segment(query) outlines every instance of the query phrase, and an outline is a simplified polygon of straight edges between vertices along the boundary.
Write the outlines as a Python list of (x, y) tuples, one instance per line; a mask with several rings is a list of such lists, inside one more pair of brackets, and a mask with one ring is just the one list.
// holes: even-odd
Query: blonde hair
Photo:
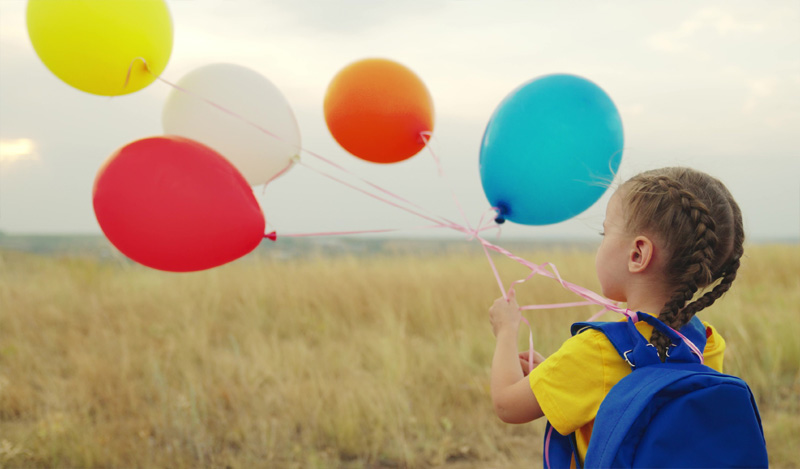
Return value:
[[(683, 167), (668, 167), (642, 173), (628, 180), (620, 187), (627, 227), (632, 232), (643, 232), (655, 237), (664, 244), (667, 260), (665, 267), (665, 276), (672, 290), (671, 296), (660, 312), (658, 318), (676, 330), (686, 325), (697, 312), (711, 305), (729, 289), (737, 274), (743, 252), (744, 234), (741, 212), (738, 205), (722, 182), (706, 173)], [(665, 335), (655, 330), (650, 341), (658, 350), (663, 361), (670, 342)], [(698, 289), (712, 285), (717, 279), (722, 279), (713, 289), (693, 300)]]

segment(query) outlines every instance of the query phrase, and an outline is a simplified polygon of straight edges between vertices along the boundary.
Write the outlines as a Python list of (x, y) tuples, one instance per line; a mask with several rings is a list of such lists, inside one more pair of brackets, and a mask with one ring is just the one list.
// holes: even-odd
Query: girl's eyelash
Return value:
[(600, 236), (604, 236), (606, 234), (602, 231), (598, 233)]

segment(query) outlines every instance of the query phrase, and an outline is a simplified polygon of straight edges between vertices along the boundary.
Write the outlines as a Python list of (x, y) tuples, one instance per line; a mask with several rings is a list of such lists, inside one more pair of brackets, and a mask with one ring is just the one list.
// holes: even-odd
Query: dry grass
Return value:
[[(488, 388), (489, 365), (494, 343), (486, 316), (487, 307), (499, 292), (480, 250), (434, 256), (338, 257), (284, 260), (253, 256), (214, 270), (191, 274), (166, 274), (124, 262), (0, 252), (0, 467), (419, 467), (450, 465), (461, 467), (497, 467), (539, 464), (542, 422), (519, 426), (504, 425), (493, 415)], [(800, 314), (800, 248), (796, 246), (751, 246), (737, 283), (727, 297), (701, 316), (714, 323), (727, 339), (726, 371), (746, 378), (758, 398), (774, 467), (797, 467), (795, 447), (800, 438)], [(595, 312), (590, 308), (530, 313), (538, 350), (550, 354), (568, 335), (568, 324)], [(525, 254), (526, 259), (555, 262), (566, 279), (596, 290), (592, 253), (553, 251)], [(519, 288), (520, 301), (547, 303), (575, 299), (551, 280), (538, 277)], [(506, 259), (498, 263), (507, 283), (526, 272)]]

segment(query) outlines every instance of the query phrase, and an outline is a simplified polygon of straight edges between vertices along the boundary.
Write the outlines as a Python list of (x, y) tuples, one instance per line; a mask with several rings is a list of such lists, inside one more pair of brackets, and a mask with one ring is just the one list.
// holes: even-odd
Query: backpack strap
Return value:
[[(692, 352), (682, 337), (686, 337), (702, 351), (706, 344), (706, 328), (696, 316), (680, 330), (680, 335), (655, 317), (642, 312), (630, 316), (626, 322), (581, 322), (573, 324), (571, 328), (572, 336), (589, 329), (598, 330), (606, 336), (623, 359), (631, 366), (632, 370), (653, 364), (661, 364), (656, 349), (636, 330), (635, 323), (642, 319), (665, 333), (674, 344), (670, 348), (667, 362), (696, 363), (700, 361)], [(582, 468), (579, 460), (575, 433), (562, 435), (552, 427), (548, 420), (545, 432), (543, 455), (543, 465), (544, 469), (570, 468), (573, 459), (575, 468)]]
[(650, 324), (670, 338), (672, 345), (668, 350), (667, 362), (680, 363), (702, 363), (702, 358), (696, 356), (684, 338), (688, 339), (700, 351), (704, 350), (706, 342), (706, 331), (704, 325), (697, 317), (693, 317), (691, 321), (677, 332), (656, 318), (648, 314), (640, 312), (624, 322), (580, 322), (572, 325), (571, 330), (573, 336), (588, 329), (594, 329), (603, 333), (612, 344), (619, 354), (633, 369), (661, 362), (654, 346), (647, 341), (638, 331), (635, 326), (635, 322), (642, 320)]
[(543, 469), (570, 469), (572, 461), (577, 469), (582, 467), (578, 458), (578, 454), (576, 437), (574, 432), (568, 435), (562, 435), (547, 421), (543, 443)]

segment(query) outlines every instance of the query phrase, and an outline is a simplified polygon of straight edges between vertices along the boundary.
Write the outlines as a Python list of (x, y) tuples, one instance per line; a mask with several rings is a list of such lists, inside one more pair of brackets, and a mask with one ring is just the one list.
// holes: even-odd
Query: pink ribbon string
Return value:
[(532, 331), (532, 327), (528, 319), (521, 315), (521, 320), (527, 325), (529, 334), (528, 337), (529, 342), (528, 363), (528, 367), (529, 373), (533, 370), (534, 360), (534, 348)]
[(690, 347), (691, 351), (699, 357), (701, 364), (704, 364), (704, 358), (703, 354), (696, 345), (681, 333), (677, 330), (673, 329), (676, 334), (681, 337), (684, 342)]
[[(489, 229), (498, 229), (498, 237), (500, 231), (501, 225), (495, 223), (493, 219), (496, 216), (497, 210), (494, 206), (481, 215), (481, 218), (479, 219), (477, 231), (483, 231)], [(492, 219), (488, 220), (488, 222), (485, 222), (486, 218), (488, 214), (492, 214)], [(474, 239), (473, 237), (468, 240)]]
[[(279, 237), (286, 238), (314, 237), (321, 236), (336, 236), (345, 235), (368, 234), (383, 233), (400, 231), (417, 230), (436, 228), (442, 227), (438, 225), (426, 225), (424, 226), (420, 226), (408, 228), (396, 228), (378, 229), (362, 230), (340, 231), (321, 232), (301, 233), (281, 233)], [(276, 232), (274, 239), (278, 237)]]
[(264, 184), (264, 190), (266, 190), (266, 186), (273, 181), (283, 175), (291, 169), (294, 165), (294, 164), (297, 160), (297, 158), (293, 158), (286, 167), (281, 170), (273, 176), (265, 183)]
[(603, 309), (599, 311), (590, 317), (587, 321), (587, 322), (591, 322), (595, 321), (608, 311), (607, 309), (603, 308)]
[(335, 176), (334, 176), (308, 165), (299, 160), (298, 164), (325, 177), (337, 182), (345, 186), (390, 205), (422, 218), (435, 224), (438, 226), (450, 226), (455, 223), (447, 221), (443, 222), (420, 212), (404, 206), (358, 187)]
[(446, 178), (444, 170), (440, 160), (430, 144), (432, 137), (432, 133), (429, 131), (420, 132), (420, 136), (424, 142), (437, 167), (439, 176), (445, 183), (466, 225), (470, 229), (472, 229), (467, 216), (459, 199), (456, 195), (454, 190), (448, 179)]
[(582, 302), (563, 303), (551, 304), (545, 304), (529, 305), (523, 306), (519, 309), (526, 310), (534, 310), (555, 309), (572, 307), (587, 306), (595, 304), (587, 301)]
[[(555, 280), (566, 289), (583, 298), (586, 301), (541, 305), (525, 305), (521, 309), (526, 310), (550, 309), (592, 305), (599, 305), (604, 308), (593, 317), (609, 311), (630, 315), (630, 311), (596, 293), (562, 279), (555, 265), (548, 263), (536, 265), (481, 237), (480, 233), (487, 230), (501, 228), (492, 220), (484, 226), (484, 220), (488, 213), (497, 212), (494, 208), (482, 216), (476, 228), (472, 227), (460, 202), (449, 185), (450, 192), (464, 220), (466, 226), (459, 224), (439, 215), (431, 214), (428, 210), (397, 194), (367, 180), (353, 173), (342, 166), (317, 153), (287, 142), (277, 135), (242, 116), (193, 92), (168, 81), (152, 72), (143, 58), (136, 58), (131, 63), (125, 83), (127, 87), (135, 63), (141, 60), (145, 69), (160, 81), (175, 89), (192, 96), (278, 140), (297, 148), (298, 153), (302, 152), (348, 175), (378, 192), (374, 193), (315, 168), (298, 159), (296, 163), (338, 183), (419, 217), (434, 224), (425, 228), (446, 228), (464, 233), (470, 240), (476, 239), (481, 245), (504, 298), (509, 298), (499, 273), (490, 253), (491, 250), (527, 267), (531, 272), (527, 277), (515, 281), (510, 284), (509, 290), (538, 274)], [(280, 236), (295, 237), (366, 233), (379, 233), (397, 231), (394, 229), (378, 229), (372, 230), (290, 234)], [(431, 132), (422, 132), (421, 136), (436, 164), (440, 175), (444, 179), (444, 172), (439, 158), (430, 146)], [(293, 165), (290, 164), (270, 181), (287, 171)], [(278, 235), (273, 232), (264, 236), (274, 240)], [(533, 349), (531, 345), (529, 364), (533, 363)], [(532, 330), (529, 339), (532, 346)]]
[[(545, 263), (540, 265), (536, 265), (526, 260), (515, 255), (504, 248), (495, 245), (478, 236), (477, 239), (487, 248), (503, 254), (507, 257), (525, 266), (531, 270), (531, 274), (523, 279), (513, 282), (512, 286), (516, 285), (525, 281), (536, 275), (540, 275), (554, 279), (560, 283), (566, 289), (582, 297), (589, 302), (595, 304), (602, 306), (606, 309), (620, 313), (625, 315), (628, 310), (620, 307), (615, 302), (611, 301), (592, 291), (562, 279), (556, 267), (550, 263)], [(546, 270), (546, 266), (550, 268), (552, 272)]]
[[(359, 176), (327, 158), (315, 152), (293, 144), (241, 115), (234, 112), (200, 95), (171, 82), (153, 73), (143, 58), (139, 57), (133, 60), (129, 68), (126, 86), (134, 65), (136, 61), (141, 61), (148, 72), (161, 82), (181, 92), (194, 97), (223, 112), (251, 126), (267, 135), (295, 148), (300, 152), (305, 153), (341, 171), (374, 189), (422, 212), (428, 212), (429, 216), (425, 216), (367, 192), (341, 180), (333, 177), (304, 163), (298, 159), (297, 163), (316, 172), (368, 195), (436, 223), (452, 226), (457, 224), (439, 215), (431, 214), (424, 208), (399, 195), (373, 183)], [(270, 179), (269, 183), (290, 169), (292, 163)], [(441, 221), (436, 221), (433, 217), (439, 218)]]
[[(435, 217), (447, 224), (454, 224), (454, 222), (435, 214), (431, 214), (427, 209), (395, 193), (375, 184), (348, 170), (342, 166), (312, 151), (306, 149), (302, 149), (303, 152), (329, 165), (368, 186), (390, 197), (419, 211), (426, 212), (429, 217)], [(324, 175), (331, 177), (320, 170), (316, 169), (304, 163), (305, 167)], [(360, 192), (366, 192), (362, 190)]]
[[(374, 230), (364, 230), (325, 232), (303, 233), (281, 233), (279, 237), (286, 238), (314, 237), (319, 236), (335, 236), (344, 235), (384, 233), (389, 232), (399, 231), (399, 229), (376, 229)], [(277, 240), (277, 233), (275, 237)]]
[(487, 258), (488, 262), (498, 284), (501, 294), (504, 299), (508, 300), (508, 295), (503, 284), (496, 266), (485, 244), (481, 243), (482, 247)]

